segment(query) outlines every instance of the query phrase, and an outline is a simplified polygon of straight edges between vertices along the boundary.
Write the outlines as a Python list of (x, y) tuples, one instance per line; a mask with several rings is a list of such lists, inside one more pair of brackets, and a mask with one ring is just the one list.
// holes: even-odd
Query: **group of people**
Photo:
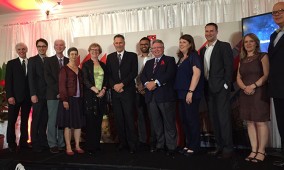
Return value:
[[(185, 136), (185, 145), (179, 152), (187, 156), (195, 155), (200, 149), (200, 129), (199, 106), (202, 96), (207, 101), (208, 113), (214, 132), (216, 143), (216, 149), (208, 153), (222, 158), (230, 158), (233, 154), (233, 147), (230, 96), (233, 79), (233, 55), (230, 44), (217, 39), (218, 27), (216, 23), (208, 23), (205, 27), (205, 36), (207, 43), (198, 54), (192, 35), (184, 34), (179, 38), (178, 62), (172, 57), (164, 54), (164, 44), (162, 40), (157, 39), (152, 42), (145, 36), (139, 42), (141, 56), (125, 50), (125, 37), (119, 34), (114, 36), (113, 43), (116, 51), (108, 55), (106, 65), (97, 58), (102, 52), (101, 46), (96, 43), (91, 44), (88, 49), (91, 58), (83, 64), (82, 69), (77, 66), (78, 51), (74, 46), (68, 49), (68, 58), (63, 55), (66, 43), (62, 40), (56, 40), (53, 45), (57, 55), (46, 57), (48, 42), (42, 38), (36, 41), (38, 55), (27, 59), (26, 55), (28, 48), (23, 42), (16, 45), (16, 51), (19, 57), (8, 62), (6, 74), (6, 88), (9, 107), (9, 117), (7, 133), (7, 140), (10, 151), (15, 151), (17, 147), (15, 140), (15, 124), (20, 108), (21, 110), (21, 135), (19, 143), (19, 147), (29, 147), (27, 140), (27, 120), (32, 105), (33, 109), (31, 131), (32, 143), (32, 149), (36, 152), (40, 152), (45, 148), (49, 148), (51, 153), (57, 153), (61, 150), (65, 150), (67, 155), (86, 152), (79, 146), (82, 127), (86, 127), (86, 143), (85, 148), (91, 155), (100, 149), (101, 128), (102, 118), (106, 111), (106, 90), (111, 88), (111, 98), (115, 124), (119, 141), (118, 150), (128, 149), (131, 154), (136, 153), (137, 143), (144, 144), (149, 143), (151, 152), (166, 150), (166, 155), (173, 156), (177, 147), (176, 112), (176, 102), (178, 102), (178, 110)], [(282, 67), (284, 52), (281, 48), (284, 44), (284, 2), (279, 2), (274, 5), (272, 15), (275, 22), (280, 28), (271, 35), (268, 54), (260, 52), (260, 42), (257, 36), (251, 32), (243, 37), (240, 59), (237, 75), (237, 83), (241, 90), (240, 95), (240, 117), (247, 122), (248, 133), (251, 145), (251, 152), (245, 160), (253, 162), (261, 162), (266, 158), (265, 148), (268, 141), (268, 122), (270, 118), (270, 104), (269, 97), (273, 97), (280, 137), (284, 139), (283, 113), (284, 97), (283, 79), (279, 79), (283, 73)], [(75, 149), (71, 148), (71, 129), (74, 129)], [(134, 112), (137, 112), (137, 133), (136, 133)]]

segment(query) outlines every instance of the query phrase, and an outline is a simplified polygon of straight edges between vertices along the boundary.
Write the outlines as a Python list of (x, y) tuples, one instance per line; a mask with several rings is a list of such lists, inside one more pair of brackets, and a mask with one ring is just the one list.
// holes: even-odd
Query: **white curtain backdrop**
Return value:
[[(153, 6), (138, 7), (134, 9), (128, 9), (116, 11), (108, 11), (99, 13), (91, 12), (87, 15), (81, 16), (77, 16), (41, 21), (33, 21), (25, 23), (18, 23), (7, 25), (0, 27), (0, 65), (17, 56), (14, 49), (16, 43), (21, 42), (26, 43), (29, 49), (28, 56), (32, 56), (37, 54), (35, 43), (38, 38), (45, 38), (49, 43), (48, 55), (50, 56), (54, 54), (53, 45), (54, 40), (59, 39), (65, 40), (67, 48), (74, 40), (74, 38), (79, 37), (103, 35), (154, 30), (173, 28), (179, 28), (196, 25), (204, 25), (209, 22), (214, 22), (219, 23), (226, 22), (241, 21), (241, 18), (260, 14), (268, 12), (271, 12), (274, 3), (284, 0), (189, 0), (184, 2), (172, 4), (164, 4)], [(276, 128), (272, 128), (273, 143), (273, 147), (280, 147), (278, 132)], [(272, 127), (276, 127), (275, 123)]]

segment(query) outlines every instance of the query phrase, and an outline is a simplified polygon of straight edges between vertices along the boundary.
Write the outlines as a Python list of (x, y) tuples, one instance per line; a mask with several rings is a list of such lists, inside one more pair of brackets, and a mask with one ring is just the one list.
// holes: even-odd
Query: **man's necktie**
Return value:
[(121, 60), (121, 54), (118, 54), (117, 56), (119, 64), (118, 75), (119, 73), (119, 79), (121, 79), (121, 75), (120, 68), (122, 58)]
[(59, 67), (61, 68), (63, 65), (63, 59), (61, 57), (59, 60)]
[(157, 58), (156, 57), (153, 68), (153, 73), (154, 73), (158, 63), (159, 59)]
[(25, 60), (23, 60), (22, 63), (22, 67), (25, 74), (26, 76), (26, 67)]

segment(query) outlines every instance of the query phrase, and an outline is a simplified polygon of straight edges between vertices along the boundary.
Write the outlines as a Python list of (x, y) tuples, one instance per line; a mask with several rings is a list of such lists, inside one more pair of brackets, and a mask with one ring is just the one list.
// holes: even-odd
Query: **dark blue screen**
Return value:
[(270, 36), (277, 28), (278, 30), (278, 26), (274, 23), (271, 13), (267, 13), (259, 15), (245, 18), (243, 18), (242, 21), (243, 36), (249, 33), (253, 33), (257, 35), (257, 36), (260, 40), (261, 46), (261, 51), (263, 52), (267, 52), (268, 47), (270, 40)]

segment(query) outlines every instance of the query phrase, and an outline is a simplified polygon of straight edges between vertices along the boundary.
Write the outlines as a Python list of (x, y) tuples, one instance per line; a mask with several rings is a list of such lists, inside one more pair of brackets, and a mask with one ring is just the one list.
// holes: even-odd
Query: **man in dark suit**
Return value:
[(233, 152), (232, 130), (231, 115), (230, 98), (231, 86), (233, 70), (233, 56), (230, 44), (226, 42), (224, 42), (217, 40), (218, 28), (217, 24), (213, 23), (208, 23), (205, 27), (205, 36), (208, 42), (206, 46), (200, 50), (200, 54), (204, 62), (205, 89), (205, 93), (208, 104), (208, 112), (213, 128), (217, 146), (216, 150), (208, 153), (215, 156), (220, 156), (220, 158), (228, 158), (232, 156)]
[(6, 83), (6, 96), (8, 100), (8, 116), (7, 137), (7, 141), (10, 152), (15, 152), (17, 149), (15, 130), (15, 124), (17, 120), (19, 113), (20, 108), (21, 110), (21, 120), (20, 131), (21, 133), (19, 143), (20, 148), (25, 148), (29, 147), (28, 142), (27, 144), (28, 138), (28, 121), (31, 105), (29, 94), (28, 78), (27, 73), (27, 68), (28, 60), (26, 56), (28, 49), (25, 43), (18, 43), (15, 47), (16, 51), (18, 55), (18, 58), (8, 61), (6, 69), (6, 75), (5, 79)]
[(122, 150), (124, 148), (128, 146), (131, 154), (135, 153), (137, 138), (135, 130), (134, 122), (135, 92), (135, 77), (137, 76), (138, 68), (137, 55), (134, 53), (125, 51), (125, 43), (124, 36), (119, 34), (114, 37), (114, 42), (113, 42), (116, 52), (112, 53), (107, 56), (107, 63), (106, 65), (109, 72), (109, 84), (112, 89), (112, 100), (114, 115), (116, 126), (118, 132), (119, 142), (118, 150)]
[[(272, 15), (275, 23), (279, 26), (279, 29), (272, 33), (271, 37), (270, 38), (270, 43), (268, 49), (269, 60), (270, 64), (270, 68), (268, 82), (269, 91), (269, 95), (273, 98), (276, 117), (279, 133), (281, 138), (281, 142), (282, 148), (281, 147), (282, 156), (284, 153), (284, 79), (282, 78), (284, 74), (283, 64), (284, 62), (284, 34), (284, 2), (277, 2), (273, 7)], [(282, 162), (275, 162), (274, 165), (284, 167), (284, 161), (280, 161)]]
[(155, 40), (152, 45), (152, 53), (155, 57), (152, 59), (147, 61), (141, 75), (141, 80), (146, 88), (145, 100), (148, 106), (150, 113), (151, 119), (155, 134), (156, 140), (156, 150), (163, 150), (166, 145), (168, 150), (167, 155), (172, 157), (176, 148), (177, 142), (177, 133), (175, 123), (175, 114), (176, 116), (175, 103), (176, 99), (174, 89), (173, 87), (176, 73), (176, 69), (175, 58), (164, 55), (164, 43), (160, 40)]
[(46, 90), (46, 94), (48, 113), (48, 117), (47, 134), (48, 144), (50, 148), (50, 152), (53, 153), (57, 153), (61, 150), (64, 150), (65, 144), (64, 142), (63, 129), (58, 129), (56, 125), (57, 116), (59, 100), (59, 92), (58, 88), (59, 74), (60, 68), (68, 63), (69, 59), (63, 55), (63, 52), (66, 48), (64, 40), (55, 40), (54, 44), (54, 48), (56, 52), (56, 54), (50, 58), (46, 58), (45, 62), (44, 63), (44, 76), (47, 86)]
[(44, 148), (48, 147), (46, 131), (47, 127), (47, 123), (48, 115), (47, 111), (46, 94), (46, 83), (44, 77), (44, 61), (46, 57), (46, 52), (48, 48), (48, 42), (44, 39), (41, 38), (36, 41), (36, 46), (39, 54), (29, 59), (28, 70), (28, 74), (30, 93), (32, 103), (33, 107), (32, 119), (31, 128), (31, 135), (33, 150), (35, 152), (41, 152)]

